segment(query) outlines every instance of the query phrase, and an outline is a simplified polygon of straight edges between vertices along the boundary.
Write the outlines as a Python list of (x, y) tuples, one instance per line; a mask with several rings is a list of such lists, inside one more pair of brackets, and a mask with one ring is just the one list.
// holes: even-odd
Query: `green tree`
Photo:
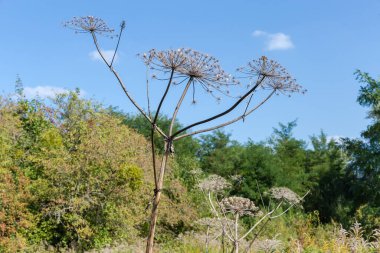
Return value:
[[(363, 84), (360, 88), (357, 100), (360, 105), (369, 108), (368, 117), (372, 122), (361, 134), (362, 139), (344, 139), (344, 147), (349, 156), (350, 160), (346, 172), (346, 177), (350, 182), (349, 194), (353, 197), (354, 204), (353, 211), (359, 209), (358, 215), (364, 221), (363, 217), (366, 213), (376, 217), (380, 217), (380, 192), (375, 189), (380, 189), (380, 81), (376, 81), (367, 73), (357, 70), (355, 74), (358, 81)], [(377, 224), (366, 224), (368, 230), (380, 225), (377, 221)], [(364, 210), (362, 206), (365, 206)]]
[(323, 131), (317, 136), (312, 136), (311, 138), (312, 149), (307, 151), (307, 160), (306, 169), (308, 176), (307, 184), (311, 191), (309, 195), (306, 198), (304, 207), (305, 206), (306, 211), (312, 211), (317, 210), (319, 214), (319, 217), (322, 222), (330, 222), (332, 219), (336, 221), (343, 222), (347, 221), (348, 217), (347, 208), (349, 200), (347, 198), (345, 191), (348, 187), (348, 182), (345, 181), (344, 172), (346, 163), (345, 155), (342, 151), (337, 143), (333, 140), (328, 140), (326, 135)]
[(28, 188), (31, 181), (25, 175), (23, 170), (17, 165), (15, 158), (19, 153), (16, 143), (21, 133), (20, 128), (21, 122), (14, 113), (16, 106), (11, 102), (0, 96), (0, 252), (10, 252), (21, 251), (26, 247), (27, 243), (25, 232), (33, 227), (33, 217), (27, 208), (28, 200), (31, 196)]
[(232, 175), (239, 174), (240, 172), (241, 155), (244, 149), (244, 147), (237, 142), (230, 139), (230, 134), (227, 134), (219, 130), (207, 135), (201, 137), (201, 148), (198, 154), (199, 155), (202, 169), (206, 172), (220, 175), (224, 177), (229, 177)]
[(234, 184), (234, 194), (252, 199), (257, 203), (261, 203), (261, 197), (263, 193), (273, 186), (276, 182), (276, 178), (279, 177), (274, 154), (272, 149), (264, 143), (254, 143), (253, 141), (249, 141), (245, 148), (241, 158), (240, 171), (239, 173), (242, 177), (242, 179)]
[(306, 144), (303, 140), (299, 140), (293, 137), (293, 129), (297, 126), (296, 121), (292, 121), (285, 125), (285, 124), (280, 123), (278, 129), (274, 127), (274, 133), (269, 142), (274, 152), (275, 156), (277, 175), (275, 182), (276, 186), (284, 186), (289, 188), (300, 194), (304, 193), (308, 190), (307, 183), (307, 175), (305, 167), (306, 159)]

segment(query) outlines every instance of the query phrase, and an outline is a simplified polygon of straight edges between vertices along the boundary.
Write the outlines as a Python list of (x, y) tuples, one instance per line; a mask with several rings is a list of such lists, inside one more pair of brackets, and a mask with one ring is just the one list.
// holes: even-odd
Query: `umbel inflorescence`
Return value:
[(269, 192), (272, 198), (289, 203), (290, 204), (300, 204), (302, 199), (294, 192), (288, 188), (286, 187), (274, 187), (270, 189)]
[(261, 86), (264, 89), (275, 90), (284, 94), (287, 93), (295, 93), (299, 92), (304, 93), (306, 92), (287, 71), (286, 69), (274, 60), (269, 60), (267, 57), (263, 56), (256, 60), (251, 61), (244, 67), (238, 68), (237, 71), (242, 73), (246, 75), (246, 77), (251, 78), (263, 79)]
[(110, 36), (114, 33), (114, 29), (109, 28), (105, 22), (100, 18), (95, 17), (91, 16), (87, 16), (83, 17), (75, 17), (71, 20), (64, 23), (64, 26), (72, 29), (79, 33), (96, 33), (102, 35), (110, 35)]
[[(240, 82), (233, 76), (225, 72), (221, 67), (218, 60), (214, 57), (191, 49), (180, 48), (175, 50), (172, 49), (159, 51), (155, 49), (150, 50), (146, 53), (139, 55), (147, 66), (156, 71), (173, 74), (173, 79), (189, 78), (193, 86), (193, 94), (195, 91), (195, 83), (199, 84), (204, 90), (219, 100), (221, 98), (215, 95), (213, 91), (219, 91), (224, 95), (234, 97), (230, 95), (229, 85), (237, 86)], [(278, 93), (289, 94), (297, 92), (303, 93), (306, 92), (290, 75), (287, 70), (275, 61), (267, 59), (267, 57), (263, 56), (260, 58), (249, 62), (246, 66), (238, 68), (237, 71), (244, 74), (243, 78), (257, 79), (254, 83), (259, 87), (272, 90)], [(71, 20), (64, 23), (64, 26), (68, 27), (80, 33), (89, 33), (109, 36), (113, 37), (114, 29), (109, 28), (107, 24), (101, 19), (93, 16), (86, 16), (84, 17), (75, 17)], [(173, 84), (182, 83), (183, 79), (178, 81), (173, 80)], [(124, 20), (121, 25), (121, 31), (125, 28)], [(235, 96), (236, 99), (242, 96)]]
[(240, 216), (245, 216), (243, 215), (250, 216), (257, 216), (262, 215), (262, 212), (260, 212), (258, 207), (254, 204), (254, 202), (247, 198), (232, 196), (233, 197), (224, 198), (221, 202), (221, 207), (223, 211), (223, 212), (228, 213), (237, 214)]
[(180, 48), (176, 50), (166, 50), (160, 51), (153, 49), (143, 54), (138, 55), (143, 59), (145, 64), (153, 70), (160, 72), (174, 74), (174, 78), (179, 79), (179, 82), (174, 82), (175, 84), (182, 83), (183, 79), (189, 78), (193, 84), (198, 84), (207, 92), (211, 94), (216, 90), (228, 96), (229, 92), (228, 87), (231, 85), (235, 85), (239, 84), (239, 81), (229, 74), (224, 71), (221, 67), (218, 60), (214, 57), (191, 49)]
[(231, 183), (230, 183), (224, 178), (218, 175), (213, 174), (208, 177), (200, 182), (198, 185), (198, 187), (206, 192), (218, 192), (230, 187), (231, 187)]

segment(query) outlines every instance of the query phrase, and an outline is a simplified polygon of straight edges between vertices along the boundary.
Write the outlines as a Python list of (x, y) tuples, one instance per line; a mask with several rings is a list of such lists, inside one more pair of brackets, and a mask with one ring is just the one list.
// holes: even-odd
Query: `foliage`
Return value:
[(13, 250), (21, 250), (26, 245), (26, 241), (22, 234), (27, 229), (33, 226), (32, 220), (30, 214), (27, 210), (27, 199), (31, 198), (28, 189), (30, 182), (21, 169), (16, 164), (13, 156), (18, 152), (15, 148), (15, 144), (20, 135), (19, 127), (21, 122), (15, 117), (13, 117), (12, 112), (15, 108), (13, 104), (0, 97), (0, 235), (0, 252), (10, 252)]
[[(371, 123), (366, 130), (362, 132), (362, 139), (351, 139), (345, 138), (343, 141), (343, 147), (351, 160), (346, 169), (346, 178), (349, 182), (350, 186), (348, 196), (353, 202), (351, 206), (351, 214), (358, 210), (359, 217), (363, 217), (364, 213), (372, 213), (370, 216), (380, 217), (380, 209), (376, 208), (380, 206), (380, 192), (373, 189), (380, 189), (380, 81), (377, 81), (364, 72), (356, 71), (355, 73), (358, 81), (364, 85), (360, 87), (359, 95), (357, 100), (361, 106), (369, 107), (368, 118), (371, 119)], [(368, 229), (374, 229), (378, 225), (376, 222), (371, 224), (369, 220), (368, 223), (363, 225)]]
[[(20, 96), (17, 101), (1, 99), (0, 110), (0, 172), (2, 176), (0, 180), (1, 189), (0, 196), (0, 228), (1, 233), (0, 246), (3, 251), (14, 250), (16, 244), (22, 250), (29, 244), (38, 244), (42, 242), (57, 248), (71, 248), (79, 251), (108, 244), (117, 239), (133, 240), (142, 232), (138, 230), (144, 222), (145, 215), (144, 210), (151, 195), (149, 191), (152, 182), (149, 176), (150, 171), (149, 146), (145, 138), (123, 124), (121, 119), (109, 113), (98, 104), (88, 100), (81, 99), (78, 92), (71, 92), (67, 94), (61, 94), (51, 101), (27, 100)], [(190, 206), (186, 188), (174, 177), (174, 172), (169, 170), (169, 184), (174, 187), (164, 193), (162, 215), (159, 229), (163, 231), (162, 236), (176, 234), (186, 230), (195, 212)], [(182, 207), (181, 215), (171, 212), (169, 207), (173, 206)]]
[[(82, 99), (78, 91), (59, 95), (51, 101), (25, 100), (22, 83), (19, 78), (16, 87), (17, 97), (0, 99), (0, 252), (70, 250), (80, 251), (100, 248), (136, 252), (145, 245), (136, 243), (147, 236), (148, 228), (146, 207), (152, 198), (151, 160), (149, 139), (151, 132), (149, 125), (142, 116), (127, 115), (114, 108), (105, 108), (96, 102)], [(372, 120), (360, 139), (343, 139), (339, 141), (328, 138), (324, 132), (311, 136), (309, 142), (295, 138), (293, 134), (297, 122), (279, 124), (268, 141), (239, 143), (231, 139), (231, 135), (220, 130), (197, 138), (184, 138), (175, 143), (175, 154), (170, 157), (167, 178), (162, 192), (163, 196), (156, 236), (161, 252), (204, 252), (205, 229), (194, 224), (195, 220), (211, 214), (202, 194), (197, 187), (200, 181), (215, 178), (215, 182), (229, 187), (223, 197), (237, 196), (250, 199), (262, 210), (273, 206), (269, 193), (275, 189), (281, 193), (285, 186), (301, 195), (310, 190), (303, 203), (304, 210), (291, 210), (287, 215), (269, 222), (256, 241), (263, 250), (270, 242), (281, 245), (281, 250), (287, 252), (352, 252), (377, 252), (380, 239), (380, 208), (379, 189), (380, 147), (380, 83), (365, 73), (357, 71), (357, 79), (363, 83), (358, 98), (359, 104), (369, 108), (368, 118)], [(220, 252), (222, 240), (218, 238), (208, 242), (208, 252)], [(241, 231), (248, 229), (254, 224), (256, 218), (244, 217), (239, 224)], [(170, 126), (170, 118), (160, 114), (158, 121), (164, 130)], [(157, 161), (163, 152), (157, 135), (156, 137)], [(223, 196), (219, 193), (214, 196), (219, 202)], [(174, 132), (182, 126), (176, 121)], [(227, 178), (226, 182), (221, 182), (220, 177)]]

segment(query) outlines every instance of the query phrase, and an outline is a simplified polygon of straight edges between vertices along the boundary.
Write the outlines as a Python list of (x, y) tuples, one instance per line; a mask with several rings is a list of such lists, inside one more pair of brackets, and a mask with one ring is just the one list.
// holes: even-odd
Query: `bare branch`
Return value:
[[(218, 220), (221, 224), (223, 228), (224, 229), (224, 225), (221, 220), (219, 216), (218, 212), (215, 208), (215, 207), (212, 202), (211, 196), (211, 192), (208, 192), (208, 195), (209, 201), (211, 205), (212, 209), (217, 217)], [(228, 231), (223, 230), (225, 231), (225, 233), (230, 240), (233, 241), (234, 241), (232, 237), (226, 232)]]
[[(226, 213), (223, 209), (220, 202), (217, 200), (217, 199), (216, 197), (216, 201), (220, 209), (222, 214), (223, 214), (225, 220), (228, 220)], [(231, 223), (226, 222), (228, 228), (230, 233), (231, 233), (231, 235), (233, 234), (232, 231), (230, 224)], [(224, 232), (227, 233), (227, 231)]]
[(150, 104), (149, 86), (149, 67), (146, 67), (146, 92), (147, 100), (148, 114), (150, 118), (152, 117), (151, 113)]
[(255, 86), (253, 87), (246, 93), (233, 105), (230, 108), (223, 112), (209, 118), (192, 124), (188, 126), (181, 129), (172, 135), (170, 136), (173, 137), (174, 137), (183, 132), (195, 126), (206, 123), (210, 121), (214, 120), (227, 114), (235, 109), (241, 102), (245, 100), (246, 97), (256, 90), (265, 78), (265, 76), (262, 76), (257, 82)]
[(266, 101), (270, 99), (275, 92), (275, 90), (271, 92), (266, 99), (265, 99), (260, 103), (258, 105), (251, 109), (247, 112), (240, 116), (236, 118), (226, 122), (213, 127), (208, 128), (201, 130), (196, 131), (189, 133), (184, 134), (173, 139), (175, 141), (181, 139), (185, 137), (190, 136), (197, 134), (214, 130), (227, 126), (240, 120), (243, 119), (250, 114), (256, 110), (263, 105)]
[[(154, 133), (156, 129), (157, 125), (156, 124), (162, 104), (167, 94), (171, 84), (174, 72), (174, 70), (172, 70), (169, 82), (162, 98), (161, 99), (157, 109), (156, 112), (154, 119), (152, 123), (151, 130), (151, 149), (153, 162), (153, 166), (155, 185), (157, 191), (157, 174), (156, 170), (155, 153)], [(148, 90), (147, 91), (148, 105), (149, 114), (150, 112), (149, 99), (149, 95)], [(147, 83), (147, 90), (148, 89), (148, 85)], [(148, 78), (147, 81), (148, 82)]]
[(271, 219), (267, 219), (261, 227), (259, 231), (255, 234), (249, 245), (247, 247), (244, 252), (247, 253), (248, 253), (253, 244), (257, 238), (266, 226), (266, 225), (269, 221)]
[(260, 220), (253, 225), (239, 240), (241, 240), (248, 236), (265, 218), (269, 218), (271, 214), (275, 211), (281, 206), (282, 202), (277, 206), (277, 207), (269, 212), (263, 216), (262, 216)]
[(125, 21), (122, 21), (121, 25), (120, 26), (120, 32), (118, 38), (117, 44), (115, 49), (110, 65), (111, 67), (113, 63), (118, 50), (119, 45), (123, 30), (124, 30), (125, 26)]
[[(97, 41), (96, 36), (94, 32), (91, 32), (91, 33), (93, 40), (94, 43), (99, 54), (105, 63), (109, 68), (115, 76), (117, 79), (124, 92), (128, 98), (132, 103), (147, 120), (151, 123), (152, 123), (152, 121), (150, 117), (147, 114), (137, 103), (131, 96), (127, 90), (123, 82), (118, 74), (110, 64), (108, 63), (100, 49), (100, 48)], [(157, 131), (164, 137), (166, 137), (165, 133), (159, 128), (157, 126)]]
[(169, 138), (173, 138), (171, 136), (175, 120), (180, 107), (183, 101), (190, 86), (193, 80), (193, 79), (191, 76), (188, 81), (180, 98), (178, 102), (174, 111), (170, 125), (169, 132)]
[[(283, 215), (290, 210), (293, 206), (297, 204), (298, 203), (294, 203), (290, 205), (286, 210), (279, 214), (275, 216), (271, 216), (270, 219), (274, 219), (279, 217)], [(308, 190), (304, 196), (300, 198), (300, 202), (302, 200), (309, 194), (310, 190)]]
[(155, 186), (155, 190), (157, 190), (157, 179), (156, 162), (155, 152), (154, 135), (154, 131), (155, 131), (153, 127), (151, 129), (151, 147), (152, 157), (152, 161), (154, 177)]
[(157, 119), (159, 115), (160, 110), (164, 100), (165, 100), (167, 94), (171, 85), (174, 73), (174, 69), (172, 69), (170, 76), (169, 81), (167, 85), (166, 89), (160, 101), (157, 109), (156, 112), (153, 122), (154, 125), (157, 121)]
[[(262, 195), (259, 185), (257, 179), (255, 179), (258, 191), (260, 195), (260, 197), (262, 204), (264, 206), (265, 210), (266, 208)], [(269, 208), (268, 206), (268, 210), (269, 212)]]
[(109, 68), (110, 68), (110, 64), (108, 63), (100, 49), (100, 48), (98, 44), (96, 36), (94, 32), (91, 32), (92, 37), (97, 50), (102, 59)]

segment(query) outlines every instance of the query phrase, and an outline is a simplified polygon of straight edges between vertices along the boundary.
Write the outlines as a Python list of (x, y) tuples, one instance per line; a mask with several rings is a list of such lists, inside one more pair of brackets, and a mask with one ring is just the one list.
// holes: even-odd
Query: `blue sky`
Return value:
[[(75, 16), (91, 15), (101, 17), (112, 27), (117, 27), (121, 20), (126, 20), (127, 25), (115, 67), (124, 79), (134, 97), (146, 108), (145, 89), (145, 67), (135, 55), (153, 48), (162, 49), (174, 49), (180, 47), (192, 48), (215, 56), (227, 72), (233, 73), (235, 68), (263, 55), (282, 63), (308, 92), (304, 95), (296, 95), (292, 97), (276, 96), (244, 122), (236, 124), (226, 129), (236, 139), (243, 142), (250, 138), (257, 141), (266, 139), (279, 122), (287, 123), (298, 118), (298, 126), (295, 130), (295, 137), (306, 139), (322, 129), (330, 136), (358, 137), (367, 124), (365, 109), (360, 107), (356, 102), (359, 86), (353, 75), (355, 69), (362, 69), (378, 79), (380, 72), (380, 0), (355, 1), (351, 0), (319, 1), (294, 0), (290, 1), (250, 1), (246, 0), (224, 1), (168, 1), (106, 1), (92, 0), (60, 1), (0, 0), (0, 22), (2, 26), (2, 34), (0, 42), (0, 89), (2, 93), (12, 92), (17, 73), (21, 78), (28, 93), (32, 95), (37, 91), (42, 95), (77, 87), (84, 91), (86, 97), (119, 107), (127, 112), (136, 112), (124, 96), (112, 75), (93, 53), (94, 47), (88, 34), (76, 34), (62, 27), (63, 22)], [(192, 107), (188, 98), (178, 118), (184, 125), (221, 111), (233, 102), (227, 100), (219, 104), (202, 95), (197, 105)], [(115, 42), (101, 37), (101, 43), (104, 50), (112, 50)], [(170, 113), (170, 102), (174, 102), (179, 90), (173, 90), (164, 109)], [(152, 83), (152, 93), (159, 94), (165, 84)]]

